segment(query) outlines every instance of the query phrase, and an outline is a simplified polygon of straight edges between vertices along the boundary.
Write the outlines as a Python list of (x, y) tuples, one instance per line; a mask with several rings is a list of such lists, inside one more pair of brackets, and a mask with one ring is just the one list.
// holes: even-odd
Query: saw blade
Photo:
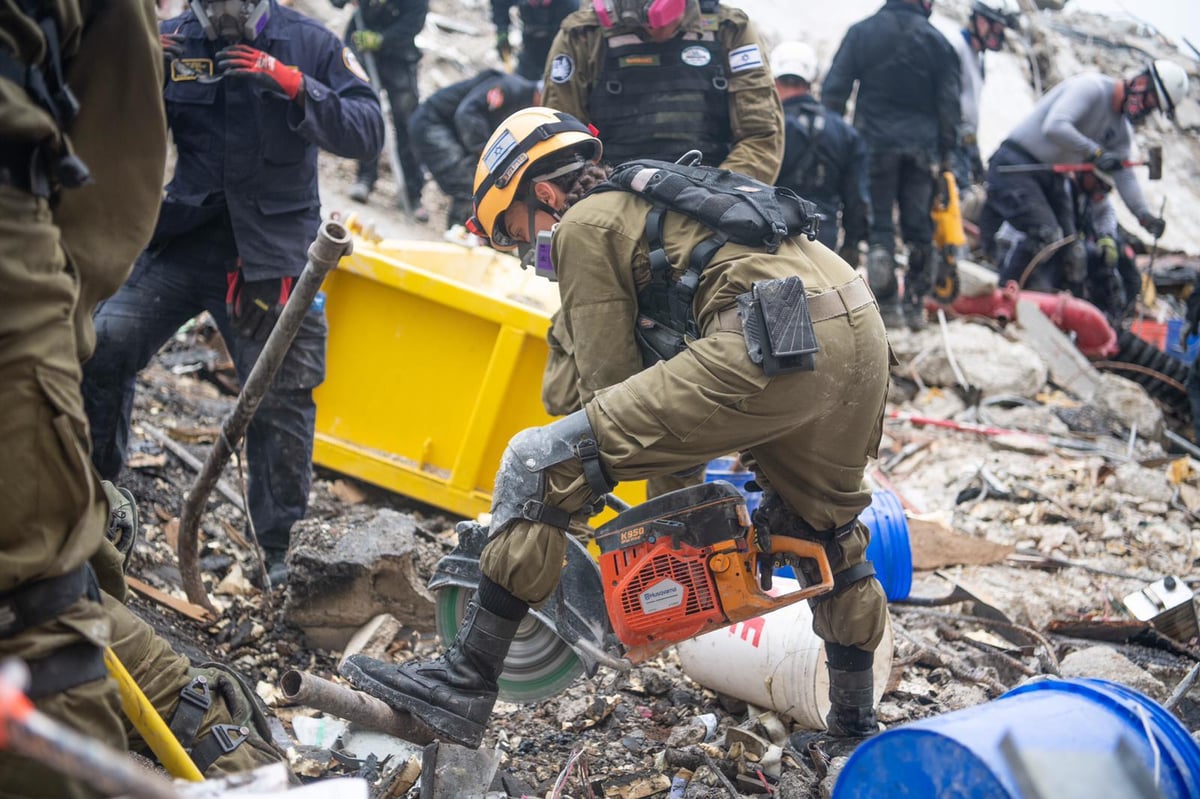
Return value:
[[(584, 672), (583, 662), (565, 641), (530, 613), (521, 624), (512, 643), (499, 680), (499, 697), (506, 701), (518, 703), (536, 702), (559, 694)], [(436, 603), (436, 620), (438, 633), (445, 646), (454, 640), (466, 612), (468, 602), (474, 593), (473, 589), (457, 586), (448, 586), (437, 590)]]

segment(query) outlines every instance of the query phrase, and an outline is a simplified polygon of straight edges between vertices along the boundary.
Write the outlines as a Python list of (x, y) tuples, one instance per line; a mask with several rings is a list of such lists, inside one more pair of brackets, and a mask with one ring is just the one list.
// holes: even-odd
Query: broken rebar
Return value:
[(292, 670), (285, 673), (280, 680), (280, 688), (288, 701), (316, 709), (360, 725), (365, 728), (385, 733), (421, 745), (427, 744), (434, 740), (433, 732), (411, 714), (393, 709), (382, 701), (362, 692), (351, 689), (305, 672)]
[(352, 244), (346, 228), (335, 222), (325, 222), (308, 250), (308, 260), (282, 312), (244, 384), (235, 407), (226, 419), (201, 471), (189, 492), (181, 511), (177, 550), (182, 581), (189, 600), (216, 614), (203, 584), (199, 563), (198, 546), (199, 521), (210, 494), (228, 460), (245, 433), (287, 352), (327, 273), (335, 267), (340, 259), (351, 252)]

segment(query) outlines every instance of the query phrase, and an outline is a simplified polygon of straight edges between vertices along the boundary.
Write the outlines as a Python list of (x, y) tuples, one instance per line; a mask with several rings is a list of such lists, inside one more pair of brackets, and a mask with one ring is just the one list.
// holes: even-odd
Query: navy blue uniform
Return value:
[[(424, 176), (408, 138), (410, 119), (419, 102), (417, 67), (422, 55), (414, 40), (424, 26), (429, 8), (428, 0), (361, 0), (357, 3), (360, 14), (352, 18), (346, 32), (346, 43), (350, 46), (353, 33), (359, 29), (359, 15), (364, 29), (378, 32), (383, 38), (377, 51), (359, 54), (360, 60), (374, 59), (380, 85), (374, 88), (387, 94), (400, 165), (409, 202), (415, 208), (420, 205)], [(378, 156), (360, 161), (357, 178), (371, 189), (378, 178)], [(402, 203), (405, 198), (396, 198)]]
[[(822, 102), (840, 116), (844, 114), (849, 96), (858, 82), (853, 123), (866, 142), (869, 155), (868, 177), (872, 209), (869, 241), (872, 249), (885, 254), (888, 262), (895, 248), (893, 209), (898, 205), (901, 234), (909, 249), (905, 298), (914, 316), (921, 314), (921, 296), (928, 290), (933, 230), (930, 216), (937, 165), (948, 158), (956, 143), (961, 114), (959, 61), (950, 43), (926, 18), (918, 6), (899, 0), (888, 0), (876, 14), (849, 27), (822, 85)], [(898, 288), (890, 267), (872, 275), (871, 286), (883, 306), (890, 306)]]
[(432, 95), (418, 107), (410, 124), (411, 139), (414, 149), (439, 186), (452, 199), (447, 226), (464, 223), (473, 213), (472, 190), (476, 165), (490, 135), (510, 114), (532, 105), (537, 85), (519, 75), (509, 75), (497, 70), (486, 70), (473, 77), (445, 87)]
[[(191, 11), (161, 24), (162, 31), (183, 37), (183, 59), (172, 63), (164, 91), (168, 121), (178, 152), (174, 176), (167, 187), (155, 235), (125, 285), (96, 311), (97, 348), (84, 370), (84, 398), (91, 425), (94, 463), (103, 477), (116, 478), (124, 463), (137, 373), (183, 323), (206, 310), (214, 318), (244, 381), (263, 344), (233, 332), (225, 307), (226, 275), (240, 264), (246, 282), (299, 276), (320, 222), (317, 171), (318, 148), (349, 158), (368, 158), (381, 151), (384, 123), (377, 98), (350, 52), (321, 24), (274, 2), (264, 32), (251, 45), (300, 70), (305, 75), (301, 95), (294, 101), (247, 78), (232, 76), (208, 83), (195, 77), (213, 72), (220, 42), (209, 42)], [(311, 310), (247, 432), (250, 515), (265, 549), (285, 550), (291, 525), (306, 511), (315, 415), (312, 391), (323, 380), (326, 326), (323, 311)]]
[(867, 238), (869, 226), (869, 199), (867, 181), (867, 147), (858, 133), (839, 116), (825, 109), (811, 94), (787, 98), (782, 103), (785, 115), (785, 152), (777, 184), (789, 188), (814, 203), (825, 217), (819, 232), (819, 240), (832, 250), (837, 248), (839, 210), (844, 234), (844, 246), (857, 244)]

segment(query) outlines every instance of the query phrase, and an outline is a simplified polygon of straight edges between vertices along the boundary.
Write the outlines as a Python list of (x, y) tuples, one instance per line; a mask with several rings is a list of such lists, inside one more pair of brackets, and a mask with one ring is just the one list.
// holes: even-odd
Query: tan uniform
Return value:
[[(782, 162), (784, 141), (784, 116), (769, 70), (761, 68), (732, 74), (728, 91), (732, 137), (730, 154), (720, 165), (773, 184)], [(558, 54), (567, 54), (575, 66), (569, 79), (562, 83), (554, 82), (548, 69), (542, 101), (545, 105), (571, 114), (586, 124), (591, 122), (587, 102), (597, 73), (605, 38), (629, 32), (617, 26), (607, 31), (600, 25), (594, 10), (589, 5), (565, 19), (546, 59), (550, 66)], [(573, 345), (556, 312), (549, 338), (550, 350), (543, 381), (543, 400), (548, 412), (563, 416), (581, 407), (577, 375), (571, 355)], [(742, 10), (722, 6), (717, 15), (687, 15), (681, 33), (714, 30), (727, 51), (756, 43), (765, 52), (755, 30)], [(667, 477), (653, 481), (648, 489), (651, 496), (696, 482)]]
[[(80, 390), (80, 361), (90, 354), (95, 339), (90, 319), (96, 303), (119, 287), (153, 229), (160, 201), (166, 149), (166, 125), (161, 91), (163, 70), (154, 2), (147, 0), (50, 0), (45, 4), (59, 21), (66, 78), (82, 109), (69, 129), (70, 145), (91, 170), (93, 184), (61, 192), (54, 208), (11, 177), (0, 179), (0, 408), (0, 436), (7, 448), (0, 465), (0, 496), (4, 497), (5, 519), (0, 528), (0, 598), (48, 578), (66, 575), (94, 558), (107, 590), (123, 597), (118, 554), (103, 538), (110, 508), (89, 459), (89, 439)], [(69, 648), (112, 645), (139, 683), (159, 679), (158, 707), (168, 718), (191, 666), (119, 603), (104, 597), (107, 606), (85, 596), (55, 617), (0, 639), (0, 657), (15, 656), (34, 662)], [(121, 715), (115, 682), (104, 677), (35, 699), (37, 708), (122, 751), (127, 746), (127, 723)], [(33, 101), (22, 86), (0, 78), (0, 150), (10, 175), (19, 168), (17, 154), (40, 142), (54, 146), (62, 138), (51, 116)], [(0, 797), (91, 797), (92, 790), (28, 761), (0, 752)], [(23, 63), (41, 63), (47, 45), (35, 22), (21, 13), (16, 0), (0, 0), (0, 48)], [(153, 650), (127, 649), (122, 641), (155, 641)], [(213, 715), (233, 719), (222, 702)]]
[[(785, 242), (776, 254), (729, 243), (718, 252), (704, 272), (693, 306), (702, 336), (676, 357), (644, 369), (634, 337), (638, 289), (650, 280), (644, 222), (651, 205), (629, 193), (612, 192), (590, 196), (566, 212), (553, 240), (553, 256), (559, 276), (564, 325), (574, 344), (581, 393), (592, 398), (584, 405), (608, 473), (615, 481), (638, 479), (674, 471), (733, 451), (748, 450), (759, 475), (815, 530), (827, 530), (849, 523), (871, 502), (862, 475), (880, 440), (888, 379), (888, 349), (883, 326), (874, 302), (814, 324), (819, 347), (814, 370), (769, 377), (749, 359), (742, 332), (717, 318), (757, 281), (799, 274), (810, 296), (846, 287), (860, 277), (825, 247), (798, 236)], [(524, 601), (537, 604), (553, 592), (559, 579), (564, 548), (563, 535), (553, 527), (521, 521), (491, 541), (482, 556), (483, 573)], [(881, 638), (886, 618), (886, 601), (877, 580), (859, 581), (814, 609), (814, 628), (823, 639), (872, 651)], [(546, 470), (546, 502), (573, 512), (582, 509), (591, 498), (578, 461), (571, 460)], [(679, 265), (710, 230), (676, 213), (667, 213), (663, 242), (671, 263)], [(868, 535), (862, 523), (839, 544), (826, 543), (835, 574), (863, 561)]]
[[(782, 162), (784, 147), (784, 116), (769, 68), (762, 67), (731, 73), (728, 89), (733, 149), (719, 166), (754, 177), (767, 183), (774, 183)], [(568, 113), (586, 124), (592, 123), (587, 104), (601, 60), (605, 38), (631, 32), (626, 28), (603, 29), (591, 4), (565, 18), (551, 47), (542, 99), (543, 105)], [(679, 35), (715, 29), (717, 38), (728, 52), (754, 44), (763, 52), (767, 51), (743, 10), (721, 6), (717, 15), (687, 15)], [(551, 71), (555, 58), (561, 54), (569, 56), (573, 65), (571, 77), (562, 83), (554, 81)]]

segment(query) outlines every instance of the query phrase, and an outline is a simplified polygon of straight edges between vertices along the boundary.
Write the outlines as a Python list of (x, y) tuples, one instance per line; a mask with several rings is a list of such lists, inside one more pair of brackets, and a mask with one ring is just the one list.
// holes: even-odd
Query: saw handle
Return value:
[(834, 585), (833, 574), (824, 547), (817, 543), (788, 536), (771, 535), (769, 555), (788, 555), (816, 561), (820, 575), (820, 582), (806, 586), (797, 592), (805, 597), (818, 596), (830, 592)]

